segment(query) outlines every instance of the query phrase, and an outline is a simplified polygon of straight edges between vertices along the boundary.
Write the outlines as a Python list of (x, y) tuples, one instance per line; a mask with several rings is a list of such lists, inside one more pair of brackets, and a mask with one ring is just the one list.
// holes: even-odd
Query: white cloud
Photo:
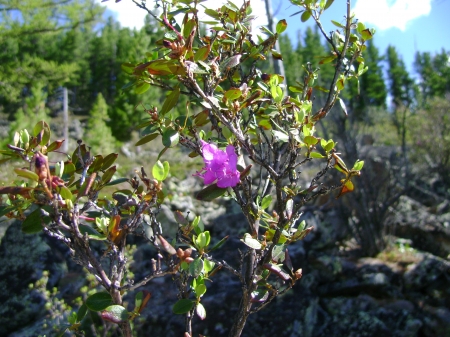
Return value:
[(355, 5), (352, 11), (356, 13), (356, 17), (362, 22), (368, 25), (375, 25), (378, 29), (383, 30), (396, 27), (403, 31), (405, 31), (409, 22), (419, 17), (428, 15), (431, 11), (431, 0), (358, 0)]
[(125, 27), (140, 29), (144, 24), (144, 19), (146, 15), (146, 11), (142, 9), (137, 7), (131, 0), (123, 0), (117, 3), (113, 0), (110, 0), (105, 2), (101, 2), (101, 0), (96, 1), (107, 7), (107, 8), (113, 12), (116, 18), (124, 28)]
[[(123, 0), (117, 3), (113, 0), (111, 0), (101, 3), (101, 0), (96, 0), (110, 10), (114, 12), (117, 20), (125, 27), (136, 28), (138, 29), (142, 27), (144, 23), (144, 19), (146, 15), (146, 11), (138, 7), (130, 0)], [(256, 16), (254, 27), (258, 27), (262, 25), (266, 25), (267, 21), (264, 0), (251, 0), (253, 12), (252, 15)], [(209, 0), (201, 4), (207, 7), (215, 9), (219, 8), (221, 4), (226, 1)], [(200, 20), (211, 20), (211, 18), (203, 14), (199, 14)], [(242, 4), (242, 0), (233, 0), (233, 2), (239, 6)], [(152, 1), (148, 1), (149, 5), (149, 9), (151, 9)], [(199, 8), (203, 8), (200, 5)]]

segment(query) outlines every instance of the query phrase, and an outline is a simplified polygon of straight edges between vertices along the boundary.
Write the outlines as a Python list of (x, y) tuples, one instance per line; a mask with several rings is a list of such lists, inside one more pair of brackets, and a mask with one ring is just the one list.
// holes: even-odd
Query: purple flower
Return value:
[(217, 186), (221, 188), (232, 187), (236, 186), (240, 181), (240, 174), (237, 168), (237, 156), (234, 148), (231, 144), (226, 147), (226, 151), (220, 150), (214, 144), (210, 144), (202, 140), (201, 139), (202, 146), (203, 158), (205, 165), (201, 172), (197, 172), (197, 176), (203, 177), (205, 184), (211, 184), (217, 181)]

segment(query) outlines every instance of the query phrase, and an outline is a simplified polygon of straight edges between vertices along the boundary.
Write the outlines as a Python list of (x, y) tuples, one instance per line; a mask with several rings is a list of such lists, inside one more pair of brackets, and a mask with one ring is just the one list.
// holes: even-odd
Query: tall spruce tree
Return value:
[(427, 52), (422, 53), (418, 52), (416, 53), (414, 67), (419, 76), (421, 93), (425, 101), (429, 98), (434, 97), (443, 97), (446, 93), (450, 92), (450, 52), (443, 50), (434, 56)]
[(93, 106), (92, 110), (90, 111), (89, 118), (87, 126), (87, 131), (84, 137), (84, 142), (93, 149), (95, 153), (109, 153), (114, 150), (116, 141), (112, 134), (111, 130), (107, 124), (108, 116), (108, 107), (104, 98), (101, 93), (99, 93)]
[(388, 46), (387, 52), (388, 74), (389, 92), (392, 98), (392, 104), (394, 105), (394, 109), (403, 106), (410, 106), (415, 100), (417, 87), (415, 86), (414, 81), (410, 76), (401, 57), (398, 54), (394, 46)]

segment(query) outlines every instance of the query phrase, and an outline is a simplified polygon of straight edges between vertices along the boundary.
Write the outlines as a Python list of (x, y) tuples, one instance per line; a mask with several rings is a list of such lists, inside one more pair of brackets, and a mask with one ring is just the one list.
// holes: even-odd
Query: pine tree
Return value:
[(431, 97), (443, 97), (446, 93), (450, 92), (450, 65), (449, 61), (450, 57), (450, 52), (448, 52), (443, 49), (441, 52), (433, 56), (428, 52), (422, 52), (424, 53), (417, 52), (416, 54), (414, 67), (420, 78), (420, 86), (424, 101)]
[(93, 106), (92, 110), (90, 111), (89, 116), (87, 127), (87, 131), (84, 138), (84, 142), (93, 149), (94, 153), (110, 153), (114, 150), (116, 141), (112, 134), (111, 129), (107, 126), (108, 112), (108, 107), (104, 98), (101, 93), (99, 93)]
[(417, 89), (412, 78), (410, 76), (407, 70), (403, 61), (396, 51), (395, 47), (389, 46), (387, 50), (388, 75), (389, 91), (392, 98), (392, 102), (395, 108), (402, 106), (409, 106), (413, 103), (416, 96), (416, 91)]
[[(387, 88), (383, 76), (382, 62), (384, 58), (380, 56), (378, 48), (374, 44), (373, 40), (369, 40), (367, 43), (367, 50), (363, 53), (365, 64), (365, 66), (368, 66), (368, 71), (361, 76), (359, 80), (359, 88), (357, 83), (353, 81), (349, 83), (346, 95), (348, 98), (348, 106), (351, 110), (351, 118), (355, 120), (364, 120), (367, 122), (371, 123), (371, 117), (368, 111), (371, 108), (377, 107), (382, 109), (386, 108)], [(353, 66), (358, 69), (360, 63), (357, 63)]]

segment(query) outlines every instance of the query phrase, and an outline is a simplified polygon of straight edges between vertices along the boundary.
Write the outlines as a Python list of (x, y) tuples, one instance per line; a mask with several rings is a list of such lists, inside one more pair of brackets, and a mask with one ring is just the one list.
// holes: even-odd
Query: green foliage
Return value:
[(29, 96), (27, 90), (37, 83), (49, 91), (68, 82), (75, 74), (79, 68), (75, 63), (67, 60), (58, 60), (58, 37), (64, 31), (82, 25), (94, 24), (100, 17), (103, 11), (101, 7), (92, 0), (73, 0), (60, 3), (37, 0), (27, 0), (23, 1), (13, 1), (1, 6), (0, 15), (0, 44), (6, 47), (1, 49), (0, 54), (0, 103), (8, 108), (10, 114), (21, 105), (21, 98)]
[(47, 99), (47, 95), (44, 88), (43, 84), (39, 82), (35, 82), (31, 84), (29, 96), (24, 99), (23, 106), (19, 108), (15, 115), (15, 121), (11, 123), (10, 130), (9, 138), (2, 141), (4, 144), (12, 141), (14, 136), (14, 130), (31, 129), (39, 121), (47, 119), (48, 115), (48, 109), (45, 104)]
[(432, 98), (424, 108), (418, 109), (414, 115), (408, 120), (408, 128), (410, 132), (410, 145), (412, 149), (412, 158), (416, 167), (421, 169), (423, 176), (430, 178), (433, 174), (437, 174), (444, 183), (447, 189), (450, 188), (450, 117), (449, 113), (450, 109), (450, 103), (447, 99), (439, 98)]
[(404, 106), (409, 107), (414, 101), (415, 94), (417, 89), (412, 78), (410, 76), (407, 71), (403, 61), (396, 51), (395, 47), (389, 46), (387, 50), (388, 73), (389, 91), (392, 98), (393, 104), (397, 107)]
[(449, 59), (450, 55), (449, 52), (444, 50), (432, 56), (429, 52), (422, 52), (424, 53), (417, 52), (416, 54), (414, 66), (416, 71), (419, 75), (421, 92), (425, 101), (429, 98), (436, 97), (443, 97), (446, 93), (450, 92), (450, 66)]
[[(229, 1), (218, 10), (208, 9), (205, 13), (212, 18), (210, 35), (200, 35), (196, 2), (163, 0), (160, 13), (153, 12), (140, 3), (150, 16), (145, 29), (131, 33), (110, 20), (98, 36), (90, 35), (87, 57), (81, 66), (89, 65), (89, 72), (71, 77), (69, 85), (78, 86), (84, 76), (91, 81), (80, 88), (82, 96), (96, 100), (92, 109), (86, 137), (90, 144), (79, 142), (76, 149), (52, 169), (49, 164), (61, 145), (58, 141), (51, 143), (50, 126), (44, 122), (38, 122), (31, 132), (24, 129), (18, 130), (11, 144), (1, 152), (5, 159), (23, 159), (34, 171), (16, 167), (17, 183), (0, 188), (5, 197), (8, 216), (24, 220), (23, 230), (31, 233), (41, 228), (68, 245), (78, 261), (93, 275), (105, 291), (91, 294), (77, 313), (71, 314), (70, 323), (75, 329), (88, 311), (99, 312), (102, 319), (118, 324), (124, 336), (131, 337), (131, 322), (141, 311), (151, 296), (136, 296), (134, 312), (128, 312), (123, 303), (123, 295), (158, 277), (171, 275), (180, 293), (172, 309), (175, 314), (186, 314), (186, 330), (191, 335), (192, 312), (202, 319), (206, 319), (206, 309), (200, 302), (207, 291), (207, 282), (223, 266), (239, 278), (244, 293), (230, 335), (239, 337), (250, 312), (261, 309), (278, 295), (290, 290), (302, 275), (301, 269), (294, 270), (287, 246), (305, 238), (313, 228), (298, 222), (302, 207), (319, 196), (338, 190), (337, 198), (355, 189), (354, 183), (365, 163), (356, 159), (353, 166), (347, 166), (337, 151), (337, 142), (327, 137), (319, 137), (317, 124), (327, 116), (338, 101), (346, 111), (341, 95), (350, 79), (358, 79), (365, 71), (363, 53), (374, 32), (349, 16), (343, 25), (344, 33), (323, 34), (328, 45), (322, 47), (319, 31), (307, 30), (303, 46), (298, 52), (305, 64), (301, 76), (291, 88), (294, 95), (285, 97), (282, 75), (261, 72), (268, 57), (280, 57), (280, 53), (274, 49), (279, 36), (286, 28), (285, 20), (280, 21), (273, 32), (263, 29), (265, 35), (251, 38), (250, 29), (252, 9), (248, 1), (239, 6)], [(226, 263), (215, 260), (212, 252), (226, 242), (227, 237), (214, 239), (197, 216), (191, 220), (178, 212), (175, 216), (179, 225), (175, 239), (169, 242), (165, 235), (166, 227), (155, 218), (167, 195), (162, 183), (169, 177), (170, 164), (159, 160), (178, 145), (190, 150), (189, 157), (202, 156), (208, 173), (228, 175), (233, 170), (233, 184), (221, 189), (213, 182), (199, 192), (197, 198), (207, 202), (226, 194), (241, 208), (247, 221), (241, 241), (244, 249), (237, 272)], [(112, 135), (121, 140), (130, 138), (131, 125), (137, 124), (143, 137), (138, 145), (157, 140), (164, 146), (151, 170), (153, 178), (149, 178), (143, 166), (132, 179), (117, 178), (116, 153), (96, 154), (114, 141), (105, 123), (107, 104), (113, 107), (108, 111)], [(143, 279), (132, 282), (127, 278), (126, 243), (128, 234), (139, 233), (148, 226), (148, 241), (158, 249), (152, 269)], [(333, 2), (292, 1), (303, 10), (302, 20), (314, 19), (320, 27), (320, 15)], [(317, 167), (316, 174), (306, 186), (297, 185), (297, 176), (308, 162)], [(205, 140), (227, 150), (213, 160), (217, 170), (210, 168)], [(126, 182), (125, 187), (104, 198), (98, 198), (104, 187)], [(77, 43), (84, 33), (80, 32), (59, 37)], [(341, 176), (340, 182), (324, 179), (334, 168)], [(100, 244), (107, 253), (100, 256), (93, 253), (93, 244)], [(322, 100), (314, 101), (313, 90), (325, 92)], [(131, 91), (118, 97), (118, 84)], [(141, 105), (145, 114), (131, 113), (136, 105)], [(176, 24), (175, 15), (185, 15), (180, 25)], [(326, 66), (320, 71), (319, 65), (333, 62), (334, 66)], [(361, 70), (351, 67), (358, 60)], [(159, 37), (156, 42), (147, 29)], [(129, 58), (121, 67), (118, 61)], [(186, 110), (181, 116), (176, 108)]]
[(367, 49), (363, 52), (364, 62), (357, 62), (354, 66), (362, 73), (359, 80), (359, 83), (353, 82), (349, 89), (347, 94), (349, 99), (349, 106), (351, 110), (351, 119), (362, 120), (370, 124), (375, 122), (368, 112), (369, 107), (375, 107), (386, 108), (387, 88), (383, 76), (382, 62), (385, 58), (379, 55), (379, 50), (371, 39), (367, 44)]
[(84, 140), (95, 152), (102, 153), (111, 153), (116, 147), (115, 145), (116, 141), (112, 134), (111, 130), (107, 124), (108, 117), (108, 113), (107, 111), (108, 107), (101, 93), (99, 93), (91, 111), (90, 112), (85, 135)]

